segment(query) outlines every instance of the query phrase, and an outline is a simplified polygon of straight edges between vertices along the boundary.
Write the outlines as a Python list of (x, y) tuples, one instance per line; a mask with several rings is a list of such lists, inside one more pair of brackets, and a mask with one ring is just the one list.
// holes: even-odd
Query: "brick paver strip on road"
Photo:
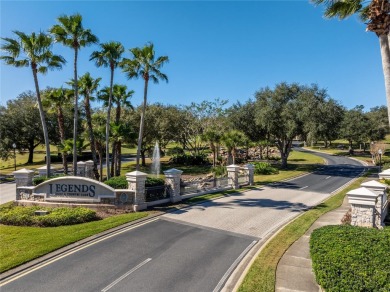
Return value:
[(171, 219), (180, 221), (184, 223), (194, 224), (210, 228), (218, 229), (259, 238), (263, 238), (276, 228), (299, 214), (302, 210), (315, 205), (327, 198), (329, 194), (310, 192), (299, 190), (265, 187), (260, 188), (235, 194), (212, 201), (193, 206), (164, 215), (163, 218)]

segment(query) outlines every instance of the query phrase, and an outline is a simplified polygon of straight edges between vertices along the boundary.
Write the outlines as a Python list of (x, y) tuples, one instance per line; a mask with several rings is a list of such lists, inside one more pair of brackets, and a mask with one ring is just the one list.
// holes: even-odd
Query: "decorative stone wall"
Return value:
[(182, 171), (177, 169), (169, 169), (171, 170), (164, 171), (165, 177), (166, 177), (165, 182), (168, 188), (169, 193), (171, 202), (174, 203), (178, 202), (182, 200), (182, 198), (180, 194), (180, 183)]
[(352, 204), (351, 219), (351, 225), (355, 226), (368, 227), (372, 227), (377, 224), (375, 224), (375, 217), (379, 217), (375, 215), (375, 210), (374, 206)]

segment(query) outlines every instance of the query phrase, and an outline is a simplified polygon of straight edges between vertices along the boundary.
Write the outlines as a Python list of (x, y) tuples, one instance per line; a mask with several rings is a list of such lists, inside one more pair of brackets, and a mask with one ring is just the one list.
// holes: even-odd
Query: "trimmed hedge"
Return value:
[(326, 291), (390, 291), (390, 228), (385, 228), (381, 230), (341, 225), (339, 226), (327, 226), (314, 230), (311, 236), (310, 243), (310, 250), (313, 266), (317, 281)]
[(265, 175), (278, 174), (279, 172), (279, 170), (271, 166), (272, 165), (266, 162), (255, 162), (254, 164), (255, 168), (254, 173), (258, 175)]
[[(85, 208), (80, 207), (70, 208), (66, 207), (58, 208), (50, 208), (38, 206), (34, 206), (30, 207), (22, 206), (6, 205), (0, 209), (0, 224), (18, 226), (28, 226), (49, 227), (53, 227), (67, 225), (71, 225), (83, 223), (101, 219), (97, 215), (95, 211)], [(35, 211), (40, 210), (49, 211), (48, 215), (35, 215)]]
[(174, 156), (170, 159), (170, 163), (184, 165), (189, 165), (193, 166), (194, 165), (208, 165), (209, 163), (208, 159), (206, 154), (199, 154), (195, 155), (189, 154), (179, 154)]
[[(117, 177), (113, 177), (106, 181), (104, 183), (115, 189), (127, 189), (128, 187), (128, 183), (125, 176), (119, 176)], [(146, 180), (145, 185), (146, 187), (150, 187), (164, 185), (165, 183), (164, 179), (160, 178), (151, 177), (147, 177)]]

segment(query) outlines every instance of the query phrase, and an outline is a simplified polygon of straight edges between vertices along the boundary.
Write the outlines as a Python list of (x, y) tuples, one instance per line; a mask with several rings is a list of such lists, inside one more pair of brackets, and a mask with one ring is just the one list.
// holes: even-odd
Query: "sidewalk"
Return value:
[(316, 283), (315, 276), (312, 270), (312, 262), (310, 256), (310, 251), (309, 244), (310, 236), (313, 230), (326, 225), (337, 225), (341, 224), (341, 220), (350, 207), (346, 196), (342, 205), (338, 208), (323, 215), (318, 219), (314, 223), (303, 236), (290, 246), (281, 259), (278, 264), (276, 274), (276, 283), (275, 291), (279, 292), (296, 291), (303, 291), (308, 292), (321, 291), (320, 286)]

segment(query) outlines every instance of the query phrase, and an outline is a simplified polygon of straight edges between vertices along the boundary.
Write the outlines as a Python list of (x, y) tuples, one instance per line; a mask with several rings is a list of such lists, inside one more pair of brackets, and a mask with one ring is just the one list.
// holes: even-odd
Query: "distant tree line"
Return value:
[[(386, 106), (375, 107), (366, 112), (361, 104), (351, 109), (347, 109), (328, 96), (327, 92), (316, 85), (306, 85), (281, 83), (272, 88), (262, 88), (255, 93), (255, 98), (244, 103), (238, 102), (227, 108), (227, 100), (216, 99), (211, 101), (194, 102), (187, 106), (177, 105), (167, 105), (159, 103), (142, 105), (135, 107), (129, 102), (133, 92), (124, 85), (114, 84), (113, 88), (110, 121), (110, 144), (111, 162), (109, 170), (111, 176), (119, 176), (121, 167), (121, 149), (124, 143), (129, 146), (137, 146), (141, 116), (144, 115), (144, 128), (140, 149), (141, 165), (146, 165), (145, 160), (153, 149), (156, 140), (161, 148), (166, 149), (169, 143), (176, 143), (182, 149), (196, 155), (204, 153), (205, 149), (211, 149), (214, 166), (221, 162), (219, 156), (221, 145), (227, 152), (227, 164), (235, 163), (237, 148), (276, 146), (280, 153), (282, 166), (286, 168), (293, 141), (299, 139), (310, 145), (320, 142), (327, 148), (335, 139), (347, 139), (351, 148), (360, 143), (365, 149), (371, 142), (383, 139), (389, 131)], [(28, 162), (32, 163), (34, 150), (44, 142), (36, 96), (33, 91), (23, 93), (0, 108), (0, 130), (1, 134), (0, 151), (1, 157), (6, 159), (12, 155), (12, 145), (16, 140), (18, 151), (25, 150), (29, 151)], [(88, 73), (79, 78), (80, 93), (82, 100), (78, 115), (78, 138), (76, 147), (79, 153), (87, 146), (99, 159), (99, 176), (101, 177), (105, 152), (106, 120), (110, 87), (99, 88), (99, 79), (93, 79)], [(73, 90), (62, 88), (47, 88), (41, 92), (48, 128), (48, 135), (51, 144), (57, 145), (64, 157), (63, 162), (66, 171), (66, 157), (73, 153), (72, 125), (74, 116), (72, 100), (74, 95)], [(96, 99), (101, 101), (101, 107), (93, 108), (89, 102)]]

